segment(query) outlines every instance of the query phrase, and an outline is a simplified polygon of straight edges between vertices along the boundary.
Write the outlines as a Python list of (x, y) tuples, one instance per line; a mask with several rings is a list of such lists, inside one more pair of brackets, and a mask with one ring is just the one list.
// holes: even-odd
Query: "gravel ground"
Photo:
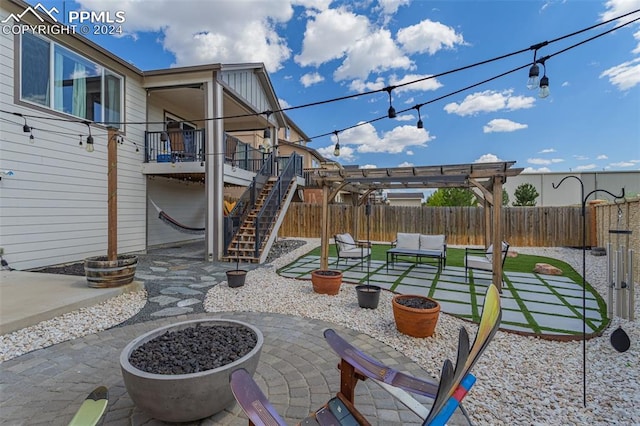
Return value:
[[(499, 331), (474, 369), (478, 381), (464, 402), (476, 424), (484, 425), (640, 425), (640, 370), (638, 366), (640, 330), (638, 323), (615, 318), (602, 336), (586, 341), (586, 407), (583, 407), (583, 342), (559, 342), (521, 336)], [(205, 302), (205, 311), (225, 311), (273, 312), (331, 321), (367, 334), (405, 354), (423, 367), (432, 377), (437, 378), (444, 358), (455, 358), (458, 329), (463, 325), (473, 337), (478, 327), (446, 314), (441, 315), (434, 338), (417, 339), (402, 335), (396, 332), (391, 309), (391, 293), (382, 291), (378, 310), (358, 309), (354, 286), (345, 283), (336, 297), (314, 294), (309, 282), (279, 277), (275, 271), (320, 244), (318, 239), (309, 239), (303, 247), (294, 249), (265, 266), (249, 272), (245, 286), (232, 290), (225, 284), (215, 286), (208, 292)], [(91, 308), (89, 315), (82, 310), (0, 337), (0, 359), (7, 360), (27, 351), (109, 328), (130, 317), (145, 304), (146, 293), (140, 292), (121, 296)], [(561, 248), (513, 248), (519, 252), (563, 259), (580, 273), (582, 269), (582, 250)], [(606, 298), (606, 258), (587, 254), (586, 279)], [(631, 338), (631, 349), (620, 354), (612, 348), (608, 337), (620, 325)], [(635, 317), (640, 319), (640, 301), (636, 290)]]

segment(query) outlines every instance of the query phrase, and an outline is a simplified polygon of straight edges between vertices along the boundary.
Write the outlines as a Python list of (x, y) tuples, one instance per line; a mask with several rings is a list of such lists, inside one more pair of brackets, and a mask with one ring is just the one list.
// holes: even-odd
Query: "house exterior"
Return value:
[[(221, 64), (143, 71), (79, 35), (70, 33), (53, 17), (42, 13), (21, 0), (3, 0), (0, 7), (1, 35), (0, 129), (2, 136), (0, 152), (0, 245), (4, 250), (4, 257), (14, 269), (24, 269), (69, 262), (106, 254), (108, 229), (107, 216), (107, 141), (110, 127), (117, 137), (117, 237), (119, 253), (139, 251), (151, 246), (201, 238), (178, 231), (159, 220), (156, 206), (186, 227), (205, 228), (206, 260), (219, 260), (225, 252), (224, 198), (238, 198), (277, 148), (272, 143), (289, 129), (295, 129), (295, 138), (304, 142), (306, 136), (282, 113), (264, 64)], [(24, 30), (24, 25), (34, 25), (32, 31)]]
[[(582, 205), (580, 184), (577, 180), (572, 178), (568, 179), (556, 189), (552, 187), (559, 184), (561, 180), (568, 176), (575, 176), (581, 179), (583, 183), (585, 196), (595, 189), (608, 191), (616, 195), (620, 194), (623, 187), (627, 196), (632, 196), (640, 194), (640, 171), (589, 171), (585, 172), (559, 172), (537, 173), (523, 173), (510, 179), (505, 183), (504, 188), (508, 193), (510, 206), (515, 200), (514, 191), (519, 185), (527, 183), (532, 184), (540, 195), (536, 200), (536, 205), (541, 207), (556, 206)], [(611, 201), (613, 197), (601, 191), (589, 197), (589, 200), (601, 199)]]
[(394, 206), (410, 206), (417, 207), (421, 206), (424, 198), (424, 193), (420, 192), (387, 192), (387, 201), (389, 205)]

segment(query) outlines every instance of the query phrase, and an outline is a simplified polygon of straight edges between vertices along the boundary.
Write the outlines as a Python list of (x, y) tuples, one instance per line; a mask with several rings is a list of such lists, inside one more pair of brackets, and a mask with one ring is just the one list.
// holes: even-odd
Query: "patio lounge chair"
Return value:
[[(357, 243), (349, 233), (335, 235), (334, 238), (336, 244), (337, 256), (337, 264), (339, 264), (341, 258), (344, 259), (346, 264), (347, 259), (368, 259), (371, 254), (371, 250), (367, 241), (358, 241)], [(362, 267), (362, 262), (360, 266)]]
[[(359, 380), (371, 379), (407, 407), (423, 419), (423, 425), (444, 425), (459, 405), (464, 415), (468, 417), (461, 405), (461, 401), (475, 382), (475, 377), (469, 372), (486, 348), (499, 327), (501, 316), (500, 299), (497, 288), (491, 284), (487, 291), (480, 324), (473, 345), (469, 345), (469, 337), (464, 327), (460, 327), (457, 358), (455, 367), (448, 358), (444, 362), (439, 383), (411, 376), (386, 366), (357, 349), (340, 337), (334, 330), (328, 329), (324, 332), (325, 339), (331, 347), (341, 358), (339, 366), (341, 376), (340, 389), (337, 395), (299, 424), (304, 425), (366, 425), (370, 424), (355, 406), (355, 388)], [(249, 419), (249, 425), (269, 425), (282, 426), (286, 424), (245, 369), (237, 369), (230, 376), (230, 383), (233, 394)], [(426, 396), (434, 399), (432, 406), (427, 408), (411, 396), (410, 393)]]
[[(467, 269), (475, 269), (487, 271), (493, 271), (493, 265), (492, 261), (493, 251), (493, 245), (490, 245), (486, 251), (482, 249), (465, 248), (465, 256), (464, 260), (465, 268), (465, 276), (468, 276)], [(501, 253), (502, 259), (502, 264), (503, 268), (507, 256), (508, 250), (510, 246), (507, 242), (503, 241)]]

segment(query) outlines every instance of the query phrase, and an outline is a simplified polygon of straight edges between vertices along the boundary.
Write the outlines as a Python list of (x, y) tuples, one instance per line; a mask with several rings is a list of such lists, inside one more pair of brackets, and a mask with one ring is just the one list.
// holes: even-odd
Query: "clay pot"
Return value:
[(312, 280), (311, 278), (314, 292), (321, 294), (334, 295), (338, 294), (342, 281), (343, 276), (341, 271), (333, 270), (316, 270), (311, 272)]
[[(424, 296), (416, 295), (402, 295), (398, 294), (392, 298), (392, 307), (397, 330), (402, 333), (414, 337), (428, 337), (432, 336), (435, 330), (439, 315), (440, 309), (440, 304), (435, 300)], [(405, 306), (400, 302), (410, 300), (418, 305), (426, 306), (420, 308)]]

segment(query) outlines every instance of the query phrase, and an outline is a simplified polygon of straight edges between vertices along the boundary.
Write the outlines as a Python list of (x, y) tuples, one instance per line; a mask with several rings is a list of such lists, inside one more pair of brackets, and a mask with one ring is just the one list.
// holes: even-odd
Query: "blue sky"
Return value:
[[(264, 62), (283, 108), (370, 91), (415, 80), (519, 50), (544, 41), (554, 39), (639, 8), (640, 0), (576, 1), (469, 1), (365, 0), (348, 2), (324, 0), (272, 0), (250, 1), (224, 0), (81, 0), (40, 2), (64, 10), (125, 11), (124, 36), (92, 36), (92, 40), (143, 70), (209, 63)], [(334, 135), (312, 139), (310, 146), (343, 164), (357, 164), (363, 167), (386, 167), (466, 163), (505, 160), (532, 171), (640, 170), (640, 25), (635, 23), (546, 60), (551, 95), (540, 100), (537, 90), (527, 90), (528, 68), (420, 108), (424, 128), (418, 130), (416, 109), (348, 130), (341, 130), (386, 115), (389, 103), (388, 93), (364, 94), (348, 100), (286, 112), (309, 137), (340, 131), (341, 157), (333, 157)], [(532, 62), (532, 50), (503, 60), (392, 90), (393, 107), (399, 112)], [(619, 21), (540, 48), (538, 57), (552, 54), (613, 27)]]

